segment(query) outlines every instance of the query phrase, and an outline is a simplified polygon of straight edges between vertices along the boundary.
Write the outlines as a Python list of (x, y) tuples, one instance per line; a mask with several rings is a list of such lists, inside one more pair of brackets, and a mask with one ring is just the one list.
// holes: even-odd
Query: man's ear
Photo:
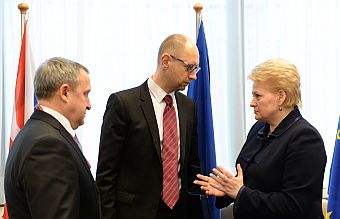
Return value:
[(160, 63), (162, 67), (162, 68), (167, 69), (169, 68), (169, 63), (171, 59), (171, 57), (168, 53), (164, 53), (161, 57)]
[(60, 96), (63, 101), (67, 102), (68, 100), (69, 93), (70, 89), (70, 86), (67, 84), (62, 84), (59, 89), (58, 92), (58, 96)]

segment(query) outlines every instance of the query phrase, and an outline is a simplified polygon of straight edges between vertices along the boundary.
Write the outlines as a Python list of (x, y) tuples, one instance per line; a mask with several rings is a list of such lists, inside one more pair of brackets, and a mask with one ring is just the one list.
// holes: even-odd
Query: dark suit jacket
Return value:
[[(132, 219), (151, 219), (155, 218), (162, 191), (162, 165), (159, 133), (155, 114), (147, 82), (142, 85), (129, 90), (119, 92), (111, 95), (108, 100), (106, 111), (104, 115), (101, 135), (97, 173), (96, 181), (101, 194), (103, 218)], [(185, 210), (187, 210), (187, 192), (193, 184), (196, 174), (200, 172), (200, 163), (198, 158), (197, 139), (197, 130), (195, 104), (183, 94), (176, 92), (175, 95), (178, 107), (180, 134), (180, 162), (181, 192), (185, 206)], [(199, 202), (195, 210), (199, 212), (200, 206)]]
[(100, 205), (96, 186), (85, 158), (77, 145), (71, 136), (61, 124), (54, 118), (50, 115), (42, 111), (36, 110), (15, 139), (7, 159), (5, 174), (5, 194), (9, 212), (10, 219), (49, 219), (95, 219), (100, 218)]
[[(278, 126), (273, 133), (267, 137), (269, 130), (269, 125), (263, 122), (257, 122), (252, 128), (249, 133), (246, 141), (237, 159), (236, 163), (240, 163), (243, 170), (244, 178), (244, 186), (239, 193), (234, 204), (234, 215), (236, 219), (319, 219), (323, 218), (321, 204), (322, 198), (323, 175), (326, 162), (326, 156), (323, 141), (317, 130), (304, 119), (296, 107)], [(229, 205), (233, 201), (229, 198), (219, 198), (216, 203), (219, 208)]]

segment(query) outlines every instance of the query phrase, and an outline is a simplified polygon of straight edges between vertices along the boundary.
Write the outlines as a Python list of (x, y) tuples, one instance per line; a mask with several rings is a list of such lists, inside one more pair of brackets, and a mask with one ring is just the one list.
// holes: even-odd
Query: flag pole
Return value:
[(197, 41), (199, 29), (201, 21), (201, 10), (203, 9), (203, 5), (199, 3), (196, 3), (193, 7), (196, 13), (196, 39)]
[(18, 6), (19, 11), (20, 9), (21, 15), (21, 38), (22, 38), (24, 31), (24, 26), (27, 12), (29, 8), (29, 6), (25, 3), (20, 3)]
[[(21, 13), (21, 43), (18, 68), (15, 89), (14, 105), (12, 119), (12, 124), (10, 136), (9, 151), (13, 141), (19, 131), (23, 126), (25, 121), (32, 113), (34, 109), (34, 104), (33, 102), (34, 98), (34, 94), (29, 92), (33, 86), (33, 78), (31, 69), (33, 65), (30, 52), (26, 50), (26, 46), (30, 43), (26, 44), (26, 33), (25, 29), (27, 17), (26, 17), (29, 7), (26, 3), (21, 3), (17, 6)], [(9, 219), (6, 201), (5, 199), (4, 208), (2, 219)], [(31, 100), (32, 104), (29, 103)], [(27, 48), (30, 49), (29, 46)]]
[[(195, 9), (196, 19), (196, 42), (198, 43), (198, 37), (200, 29), (201, 22), (202, 20), (202, 16), (201, 12), (203, 8), (203, 5), (199, 3), (196, 3), (193, 7), (194, 11)], [(211, 212), (210, 211), (209, 200), (207, 195), (200, 195), (200, 198), (203, 210), (203, 218), (205, 219), (212, 218), (210, 217)], [(200, 62), (201, 60), (201, 53), (200, 55)], [(196, 103), (198, 101), (200, 101), (196, 99)], [(204, 169), (207, 167), (203, 167)], [(196, 45), (199, 47), (198, 44)], [(207, 72), (206, 72), (206, 73), (210, 74)], [(196, 81), (195, 81), (195, 82), (199, 83)], [(187, 88), (190, 89), (190, 88), (191, 87)], [(201, 81), (203, 80), (202, 78)], [(206, 53), (205, 55), (207, 55)], [(197, 86), (199, 86), (198, 84)], [(205, 40), (204, 41), (205, 43)], [(202, 74), (201, 75), (202, 77)], [(189, 94), (189, 91), (188, 92)], [(204, 171), (205, 173), (205, 170)]]

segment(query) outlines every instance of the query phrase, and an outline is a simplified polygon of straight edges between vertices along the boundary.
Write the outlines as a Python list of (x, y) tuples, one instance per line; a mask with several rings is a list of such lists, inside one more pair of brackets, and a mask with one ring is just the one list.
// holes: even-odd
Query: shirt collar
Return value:
[[(148, 86), (151, 94), (154, 96), (158, 103), (160, 103), (164, 100), (163, 99), (167, 94), (166, 92), (155, 83), (151, 77), (148, 80)], [(173, 100), (175, 92), (174, 91), (168, 94), (172, 96)]]
[(40, 107), (43, 109), (41, 110), (49, 114), (59, 121), (66, 130), (70, 133), (72, 137), (74, 137), (76, 133), (75, 130), (72, 129), (70, 122), (67, 118), (58, 112), (48, 107), (44, 106), (40, 104)]

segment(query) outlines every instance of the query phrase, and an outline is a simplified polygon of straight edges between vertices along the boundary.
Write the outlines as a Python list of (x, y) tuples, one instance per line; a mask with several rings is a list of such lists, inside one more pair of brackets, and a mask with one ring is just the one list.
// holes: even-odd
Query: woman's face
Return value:
[(272, 93), (268, 88), (268, 84), (265, 82), (254, 81), (253, 85), (253, 89), (252, 92), (253, 98), (250, 104), (250, 106), (254, 108), (255, 119), (258, 120), (267, 121), (265, 122), (271, 123), (271, 121), (275, 121), (276, 116), (277, 117), (279, 110), (280, 99), (278, 93)]

